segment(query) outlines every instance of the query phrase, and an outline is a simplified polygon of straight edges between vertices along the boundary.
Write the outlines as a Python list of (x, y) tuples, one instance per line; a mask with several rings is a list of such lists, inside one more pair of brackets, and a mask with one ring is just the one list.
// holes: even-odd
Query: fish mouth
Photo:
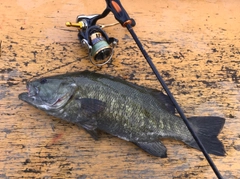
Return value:
[(33, 101), (33, 98), (29, 97), (29, 93), (28, 92), (24, 92), (24, 93), (19, 94), (18, 98), (23, 101), (28, 102), (31, 98)]
[(28, 92), (24, 92), (24, 93), (19, 94), (18, 98), (23, 101), (31, 105), (36, 106), (38, 106), (36, 104), (36, 100), (34, 98), (30, 97), (29, 98), (29, 93)]

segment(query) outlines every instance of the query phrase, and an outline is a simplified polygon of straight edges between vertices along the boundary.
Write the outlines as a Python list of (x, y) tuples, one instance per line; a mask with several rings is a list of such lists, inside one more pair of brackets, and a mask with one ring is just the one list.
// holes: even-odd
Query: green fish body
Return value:
[[(192, 147), (200, 149), (185, 125), (182, 119), (174, 115), (175, 109), (168, 97), (159, 91), (134, 84), (115, 77), (85, 71), (85, 72), (74, 73), (43, 78), (32, 81), (27, 84), (28, 93), (23, 93), (19, 95), (20, 99), (40, 109), (45, 111), (49, 114), (75, 124), (84, 128), (94, 139), (98, 139), (98, 129), (125, 140), (132, 142), (150, 154), (159, 157), (167, 157), (166, 148), (160, 141), (161, 138), (173, 138), (181, 141)], [(225, 155), (225, 151), (223, 145), (217, 138), (217, 136), (223, 127), (225, 120), (224, 118), (208, 116), (206, 117), (194, 117), (189, 119), (190, 124), (206, 148), (207, 152), (220, 156)]]

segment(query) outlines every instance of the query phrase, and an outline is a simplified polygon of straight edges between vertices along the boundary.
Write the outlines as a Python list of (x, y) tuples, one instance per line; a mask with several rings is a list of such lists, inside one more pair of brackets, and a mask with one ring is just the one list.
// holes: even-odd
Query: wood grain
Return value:
[[(179, 142), (171, 140), (163, 140), (168, 150), (168, 158), (162, 159), (150, 156), (132, 144), (109, 135), (102, 134), (100, 141), (95, 141), (87, 134), (73, 125), (50, 116), (19, 100), (17, 94), (26, 91), (25, 82), (36, 77), (53, 75), (84, 70), (89, 70), (121, 77), (129, 81), (146, 86), (162, 89), (127, 30), (119, 25), (105, 29), (108, 35), (119, 39), (119, 44), (115, 50), (113, 62), (98, 69), (88, 61), (86, 50), (80, 44), (77, 38), (77, 29), (65, 27), (65, 22), (74, 21), (77, 15), (100, 13), (105, 9), (105, 1), (71, 0), (66, 2), (61, 0), (51, 1), (10, 0), (0, 2), (0, 40), (2, 41), (0, 63), (0, 178), (59, 178), (76, 178), (80, 179), (91, 178), (216, 178), (202, 153)], [(240, 25), (239, 0), (198, 0), (153, 1), (121, 0), (123, 5), (130, 16), (138, 23), (134, 29), (157, 68), (163, 76), (172, 92), (187, 116), (210, 115), (216, 115), (226, 118), (226, 123), (219, 137), (224, 144), (227, 154), (224, 158), (210, 155), (224, 178), (240, 178), (240, 172), (240, 111), (240, 43), (239, 39)], [(101, 23), (112, 23), (116, 21), (111, 13)]]

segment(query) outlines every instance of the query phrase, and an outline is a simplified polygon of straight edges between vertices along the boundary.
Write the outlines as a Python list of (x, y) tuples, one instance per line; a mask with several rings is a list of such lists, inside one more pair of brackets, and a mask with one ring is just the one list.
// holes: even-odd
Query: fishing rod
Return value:
[(82, 44), (86, 45), (89, 50), (89, 57), (91, 62), (96, 65), (100, 66), (107, 63), (111, 59), (113, 52), (113, 47), (117, 44), (118, 40), (111, 37), (109, 38), (102, 29), (104, 27), (100, 25), (96, 25), (97, 20), (106, 17), (111, 11), (116, 19), (123, 27), (127, 28), (129, 32), (132, 36), (140, 50), (144, 56), (155, 75), (169, 97), (173, 103), (179, 114), (201, 150), (212, 169), (218, 178), (222, 179), (222, 177), (216, 166), (207, 152), (205, 148), (200, 140), (191, 127), (187, 119), (182, 110), (175, 99), (158, 71), (153, 63), (151, 59), (143, 47), (137, 36), (132, 28), (136, 25), (134, 19), (130, 18), (128, 14), (123, 7), (119, 0), (106, 0), (107, 6), (103, 13), (101, 14), (89, 16), (81, 16), (83, 15), (77, 17), (77, 23), (73, 23), (67, 22), (66, 25), (69, 26), (79, 27), (79, 38)]
[(178, 112), (181, 117), (200, 148), (208, 162), (212, 168), (218, 178), (221, 179), (222, 177), (216, 166), (213, 162), (211, 158), (208, 154), (204, 146), (191, 127), (185, 115), (170, 91), (156, 68), (151, 59), (143, 47), (132, 27), (136, 25), (135, 21), (129, 17), (129, 16), (121, 4), (119, 0), (106, 0), (107, 6), (106, 10), (101, 14), (105, 17), (110, 11), (114, 14), (116, 20), (124, 27), (126, 27), (132, 36), (148, 63), (151, 68), (167, 94), (175, 106)]

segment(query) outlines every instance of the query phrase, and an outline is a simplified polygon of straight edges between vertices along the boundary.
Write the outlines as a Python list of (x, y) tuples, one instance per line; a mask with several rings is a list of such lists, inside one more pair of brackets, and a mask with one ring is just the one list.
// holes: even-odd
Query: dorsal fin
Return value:
[(162, 92), (157, 90), (152, 89), (152, 92), (151, 92), (153, 96), (157, 98), (158, 101), (166, 107), (166, 110), (173, 114), (175, 114), (176, 110), (174, 105), (169, 97)]

